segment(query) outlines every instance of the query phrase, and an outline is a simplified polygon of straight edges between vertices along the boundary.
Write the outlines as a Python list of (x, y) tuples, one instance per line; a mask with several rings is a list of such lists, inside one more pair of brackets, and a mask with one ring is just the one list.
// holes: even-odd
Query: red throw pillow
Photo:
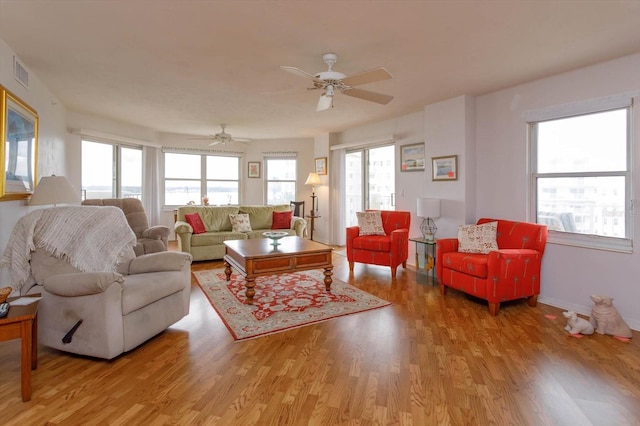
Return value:
[(290, 227), (293, 211), (288, 211), (278, 212), (274, 211), (272, 218), (272, 229), (289, 229)]
[(199, 214), (200, 213), (195, 213), (191, 214), (185, 214), (185, 219), (193, 229), (193, 233), (196, 234), (205, 233), (206, 229)]

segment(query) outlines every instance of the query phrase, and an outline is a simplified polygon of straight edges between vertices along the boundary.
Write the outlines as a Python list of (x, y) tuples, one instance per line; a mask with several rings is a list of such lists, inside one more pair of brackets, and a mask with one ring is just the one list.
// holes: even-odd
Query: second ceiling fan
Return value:
[(225, 132), (226, 124), (221, 124), (221, 132), (215, 134), (207, 137), (200, 137), (188, 138), (194, 140), (207, 140), (211, 141), (210, 146), (214, 146), (219, 144), (223, 144), (226, 146), (227, 142), (233, 142), (246, 143), (251, 141), (250, 139), (242, 138), (235, 138), (230, 134)]
[[(356, 88), (353, 87), (384, 80), (391, 79), (392, 75), (383, 67), (379, 67), (348, 76), (342, 73), (333, 70), (333, 66), (337, 61), (338, 55), (334, 53), (325, 53), (322, 60), (328, 65), (328, 70), (320, 72), (314, 75), (295, 67), (285, 66), (279, 67), (283, 70), (304, 78), (311, 78), (313, 86), (307, 90), (323, 90), (315, 110), (320, 111), (328, 109), (333, 106), (333, 96), (337, 91), (343, 94), (384, 105), (388, 104), (393, 98), (393, 96)], [(290, 92), (288, 91), (283, 91), (279, 93)]]

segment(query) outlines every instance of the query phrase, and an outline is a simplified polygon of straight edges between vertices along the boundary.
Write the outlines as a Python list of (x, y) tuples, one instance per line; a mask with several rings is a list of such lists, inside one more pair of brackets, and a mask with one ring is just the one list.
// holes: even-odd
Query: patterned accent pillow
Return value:
[(459, 244), (458, 251), (465, 253), (475, 253), (486, 254), (492, 251), (498, 250), (498, 247), (496, 239), (498, 221), (493, 222), (488, 222), (481, 225), (460, 225), (458, 231), (458, 240)]
[(380, 211), (371, 211), (369, 212), (356, 212), (359, 230), (359, 235), (386, 235), (383, 226)]
[(192, 214), (185, 214), (185, 219), (189, 225), (193, 228), (193, 233), (196, 234), (205, 233), (206, 229), (200, 216), (199, 213), (194, 213)]
[(252, 230), (248, 214), (230, 214), (229, 216), (232, 227), (232, 232), (248, 232), (252, 231)]
[(290, 229), (293, 212), (291, 211), (286, 211), (282, 212), (274, 211), (272, 214), (272, 225), (271, 229)]

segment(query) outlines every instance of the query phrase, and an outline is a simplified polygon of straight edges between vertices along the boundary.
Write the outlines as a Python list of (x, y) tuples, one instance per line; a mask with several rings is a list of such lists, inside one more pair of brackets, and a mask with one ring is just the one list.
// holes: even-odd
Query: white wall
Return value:
[[(527, 220), (528, 181), (527, 128), (523, 115), (528, 112), (626, 93), (637, 96), (640, 91), (640, 54), (624, 58), (543, 79), (479, 97), (476, 103), (477, 194), (476, 211), (478, 216), (491, 216), (517, 220)], [(543, 260), (540, 302), (580, 312), (589, 315), (593, 304), (589, 298), (590, 294), (605, 294), (614, 298), (614, 304), (633, 329), (640, 329), (640, 281), (640, 254), (636, 248), (632, 254), (627, 254), (552, 244), (548, 245)], [(640, 185), (638, 138), (640, 111), (636, 108), (634, 114), (635, 139), (633, 143), (634, 166), (633, 199), (638, 200)], [(629, 213), (632, 224), (634, 241), (640, 241), (640, 216), (637, 210)]]
[[(69, 136), (66, 131), (65, 120), (66, 111), (55, 97), (39, 80), (36, 75), (30, 72), (30, 83), (28, 89), (24, 87), (13, 78), (13, 59), (15, 52), (0, 38), (0, 84), (17, 96), (38, 112), (39, 118), (39, 142), (37, 179), (53, 174), (60, 175), (66, 175), (68, 171), (66, 141)], [(4, 250), (12, 230), (18, 219), (37, 207), (28, 207), (25, 200), (0, 202), (0, 250)], [(4, 268), (0, 273), (0, 280), (5, 283), (9, 283), (8, 271)]]

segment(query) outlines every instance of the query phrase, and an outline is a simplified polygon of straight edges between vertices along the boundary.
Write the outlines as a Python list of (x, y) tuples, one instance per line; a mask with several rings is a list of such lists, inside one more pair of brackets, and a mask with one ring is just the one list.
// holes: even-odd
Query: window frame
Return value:
[[(266, 206), (268, 204), (269, 194), (269, 183), (293, 183), (293, 199), (288, 201), (296, 201), (297, 187), (298, 167), (299, 163), (296, 156), (288, 155), (274, 155), (272, 156), (266, 156), (263, 158), (264, 178), (264, 198), (263, 202)], [(295, 161), (295, 175), (293, 179), (283, 179), (273, 180), (269, 179), (269, 161), (273, 160), (290, 160)]]
[[(529, 153), (528, 169), (529, 187), (529, 219), (537, 223), (538, 217), (537, 201), (538, 191), (537, 183), (539, 178), (604, 177), (623, 177), (625, 182), (625, 212), (632, 211), (633, 154), (632, 147), (632, 123), (634, 114), (633, 105), (630, 98), (606, 102), (601, 105), (574, 106), (568, 109), (555, 109), (545, 112), (527, 120)], [(543, 122), (602, 113), (626, 109), (626, 170), (622, 171), (584, 172), (562, 172), (538, 173), (537, 136), (538, 124)], [(548, 242), (557, 244), (587, 248), (627, 253), (633, 252), (633, 221), (629, 215), (625, 213), (625, 237), (604, 236), (592, 234), (573, 233), (566, 231), (548, 230)]]
[[(123, 198), (122, 193), (122, 186), (123, 182), (122, 173), (123, 164), (122, 159), (122, 150), (125, 149), (140, 151), (140, 155), (141, 185), (139, 197), (129, 197), (132, 198), (137, 198), (144, 202), (144, 190), (145, 186), (144, 177), (144, 159), (143, 146), (102, 140), (94, 137), (81, 137), (81, 162), (82, 160), (82, 151), (84, 142), (86, 142), (111, 146), (112, 152), (112, 160), (111, 164), (113, 172), (112, 185), (112, 193), (110, 198)], [(84, 182), (82, 182), (82, 169), (81, 172), (81, 185), (82, 199), (85, 200), (87, 191), (84, 186)]]
[[(238, 190), (237, 196), (238, 198), (238, 204), (241, 204), (242, 196), (242, 185), (243, 179), (241, 171), (241, 167), (242, 155), (233, 153), (227, 154), (219, 152), (212, 152), (194, 151), (175, 149), (163, 150), (162, 157), (163, 168), (162, 189), (162, 203), (165, 209), (176, 209), (184, 204), (167, 204), (165, 196), (166, 194), (166, 181), (194, 181), (196, 180), (200, 182), (200, 195), (195, 205), (203, 206), (202, 196), (206, 194), (209, 182), (237, 182)], [(200, 178), (168, 178), (166, 175), (166, 154), (174, 154), (200, 156)], [(222, 157), (236, 160), (238, 168), (238, 179), (209, 179), (207, 176), (207, 157)]]

